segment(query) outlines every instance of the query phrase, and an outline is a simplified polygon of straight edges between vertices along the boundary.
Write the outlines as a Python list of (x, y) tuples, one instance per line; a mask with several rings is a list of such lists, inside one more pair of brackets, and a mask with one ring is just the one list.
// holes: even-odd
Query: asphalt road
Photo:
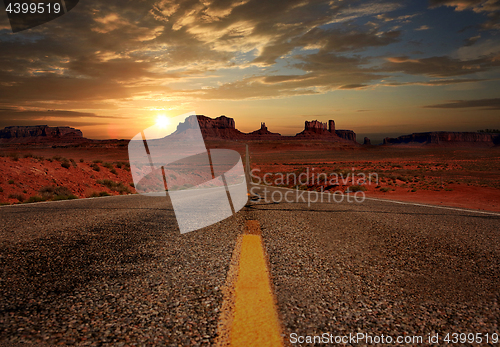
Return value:
[(266, 193), (257, 188), (262, 199), (248, 205), (235, 216), (204, 229), (180, 235), (169, 199), (136, 195), (1, 207), (0, 213), (0, 345), (11, 346), (21, 345), (162, 346), (214, 345), (223, 297), (221, 287), (225, 282), (233, 250), (246, 220), (258, 220), (261, 227), (285, 342), (291, 345), (291, 334), (306, 335), (364, 333), (374, 335), (426, 335), (430, 333), (499, 333), (500, 243), (500, 216), (378, 201), (330, 203), (266, 203)]

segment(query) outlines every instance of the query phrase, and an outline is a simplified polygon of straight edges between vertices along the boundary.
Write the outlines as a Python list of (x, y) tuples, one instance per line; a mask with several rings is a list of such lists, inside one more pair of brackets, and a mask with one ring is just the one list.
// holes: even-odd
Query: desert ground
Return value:
[[(362, 146), (355, 148), (342, 144), (319, 141), (285, 141), (249, 141), (251, 167), (255, 181), (262, 180), (266, 174), (267, 184), (298, 189), (335, 192), (360, 191), (370, 197), (500, 212), (500, 148), (454, 148), (391, 146)], [(21, 146), (3, 145), (0, 149), (0, 169), (2, 176), (0, 183), (0, 204), (14, 204), (71, 198), (82, 198), (135, 193), (128, 157), (126, 140), (102, 144), (89, 144), (59, 147), (26, 145)], [(245, 143), (217, 141), (209, 143), (209, 148), (232, 148), (245, 155)], [(293, 177), (302, 178), (302, 182), (294, 181)]]

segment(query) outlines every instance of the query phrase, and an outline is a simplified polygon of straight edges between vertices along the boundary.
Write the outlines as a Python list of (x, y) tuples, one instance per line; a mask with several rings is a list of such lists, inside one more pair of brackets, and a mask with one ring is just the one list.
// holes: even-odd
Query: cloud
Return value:
[(497, 60), (500, 55), (500, 40), (495, 40), (489, 39), (476, 44), (472, 47), (466, 44), (465, 46), (458, 49), (454, 55), (461, 60), (471, 60), (478, 59), (486, 57), (490, 57)]
[(487, 81), (489, 79), (439, 79), (437, 80), (424, 81), (414, 82), (385, 82), (380, 85), (387, 86), (392, 86), (396, 87), (401, 86), (420, 85), (425, 86), (437, 86), (448, 85), (459, 84), (479, 82)]
[(481, 35), (476, 35), (478, 36), (471, 37), (467, 39), (463, 40), (465, 41), (464, 47), (468, 47), (474, 45), (481, 37)]
[(0, 109), (0, 118), (11, 117), (15, 118), (28, 119), (33, 119), (35, 120), (49, 118), (83, 118), (106, 119), (114, 119), (112, 118), (121, 119), (128, 117), (104, 116), (98, 115), (94, 113), (63, 110), (32, 110), (20, 108), (15, 109), (11, 108)]
[(429, 30), (430, 28), (430, 27), (426, 25), (423, 25), (415, 29), (417, 31), (422, 31)]
[[(370, 86), (384, 85), (384, 81), (398, 73), (444, 78), (440, 81), (420, 82), (427, 85), (462, 83), (452, 77), (488, 71), (498, 65), (491, 56), (467, 58), (446, 56), (414, 59), (401, 53), (386, 60), (380, 58), (382, 48), (398, 52), (404, 44), (394, 45), (405, 39), (404, 26), (423, 13), (400, 13), (405, 3), (392, 1), (286, 0), (269, 1), (253, 0), (148, 0), (131, 2), (90, 0), (79, 3), (77, 10), (47, 24), (15, 35), (1, 33), (2, 54), (0, 60), (0, 104), (37, 108), (92, 110), (109, 109), (144, 109), (164, 103), (172, 104), (201, 99), (224, 99), (273, 98), (324, 93), (339, 89), (361, 89)], [(491, 1), (469, 3), (465, 8), (494, 8)], [(432, 6), (450, 6), (451, 2), (433, 1)], [(424, 25), (411, 25), (420, 29), (431, 29)]]
[[(125, 117), (101, 116), (94, 113), (70, 111), (64, 110), (28, 110), (20, 108), (4, 108), (0, 110), (0, 128), (8, 126), (48, 125), (61, 125), (62, 121), (65, 125), (72, 126), (87, 126), (102, 125), (108, 123), (104, 120), (120, 119), (127, 118)], [(95, 121), (74, 121), (74, 119), (91, 119)], [(103, 120), (100, 123), (99, 120)]]
[(424, 108), (440, 108), (447, 109), (452, 108), (450, 109), (465, 108), (482, 108), (485, 110), (500, 110), (500, 98), (495, 98), (491, 99), (487, 99), (465, 100), (454, 100), (448, 103), (424, 106)]
[(387, 58), (387, 62), (381, 66), (384, 71), (401, 72), (412, 75), (423, 75), (433, 77), (449, 77), (466, 75), (480, 72), (484, 72), (496, 67), (500, 66), (500, 61), (493, 57), (486, 57), (469, 60), (462, 60), (451, 58), (447, 56), (434, 57), (418, 59), (412, 59), (406, 56), (394, 57)]
[[(480, 23), (480, 28), (484, 30), (500, 30), (500, 0), (430, 0), (430, 7), (433, 8), (443, 6), (455, 7), (455, 10), (458, 11), (471, 10), (477, 13), (484, 13), (488, 15), (488, 20), (481, 24)], [(471, 26), (467, 26), (467, 28)]]
[(433, 8), (441, 6), (445, 6), (454, 7), (456, 11), (461, 11), (469, 9), (473, 10), (475, 12), (491, 12), (500, 10), (500, 4), (498, 0), (430, 0), (430, 7)]

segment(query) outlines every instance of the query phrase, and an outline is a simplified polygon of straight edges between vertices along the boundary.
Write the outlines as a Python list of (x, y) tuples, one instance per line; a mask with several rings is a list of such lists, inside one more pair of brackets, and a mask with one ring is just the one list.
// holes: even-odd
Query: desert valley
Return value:
[[(314, 120), (305, 122), (303, 131), (294, 136), (283, 136), (269, 130), (263, 122), (260, 129), (247, 134), (238, 130), (233, 119), (225, 116), (214, 118), (197, 116), (207, 147), (212, 148), (232, 148), (245, 155), (245, 145), (249, 144), (251, 168), (256, 180), (262, 179), (265, 174), (267, 183), (303, 190), (338, 192), (364, 191), (367, 197), (371, 197), (493, 211), (500, 211), (500, 134), (495, 132), (433, 132), (404, 135), (397, 138), (386, 138), (382, 144), (371, 144), (371, 140), (365, 137), (362, 144), (358, 143), (353, 130), (338, 130), (333, 119), (325, 123)], [(85, 138), (80, 130), (68, 127), (31, 126), (27, 127), (8, 127), (0, 131), (0, 167), (3, 174), (0, 183), (0, 204), (18, 204), (63, 199), (96, 197), (135, 193), (127, 151), (128, 140), (93, 140)], [(295, 182), (282, 182), (275, 178), (288, 173), (322, 176), (341, 175), (376, 174), (377, 180), (358, 182), (347, 180), (333, 183), (328, 180), (307, 180), (306, 185)], [(182, 186), (188, 183), (179, 178), (176, 185)], [(186, 130), (179, 126), (178, 133)]]

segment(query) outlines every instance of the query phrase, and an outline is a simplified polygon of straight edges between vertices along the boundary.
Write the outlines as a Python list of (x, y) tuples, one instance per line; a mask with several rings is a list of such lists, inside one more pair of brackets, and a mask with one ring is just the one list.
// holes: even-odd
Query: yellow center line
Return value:
[(237, 263), (237, 275), (225, 294), (223, 308), (232, 312), (221, 315), (222, 322), (219, 326), (219, 333), (227, 336), (219, 336), (218, 345), (237, 347), (258, 346), (283, 346), (281, 330), (268, 270), (262, 242), (261, 231), (258, 221), (247, 221), (245, 228), (245, 233), (242, 237), (241, 244), (237, 246), (235, 252), (239, 251), (239, 259)]

